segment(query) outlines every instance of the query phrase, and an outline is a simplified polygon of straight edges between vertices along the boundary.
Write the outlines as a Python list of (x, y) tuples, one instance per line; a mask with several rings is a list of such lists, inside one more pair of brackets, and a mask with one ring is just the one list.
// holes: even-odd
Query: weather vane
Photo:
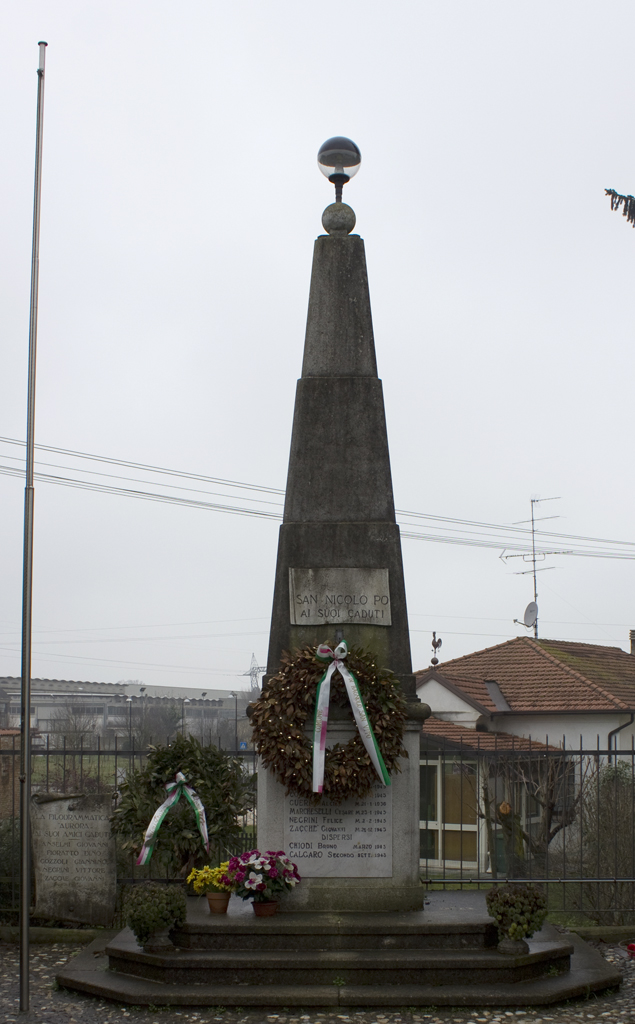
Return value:
[(432, 636), (432, 640), (433, 656), (431, 659), (431, 665), (436, 666), (438, 665), (439, 661), (438, 657), (436, 656), (438, 651), (442, 645), (442, 639), (440, 638), (437, 640), (435, 631), (433, 631)]

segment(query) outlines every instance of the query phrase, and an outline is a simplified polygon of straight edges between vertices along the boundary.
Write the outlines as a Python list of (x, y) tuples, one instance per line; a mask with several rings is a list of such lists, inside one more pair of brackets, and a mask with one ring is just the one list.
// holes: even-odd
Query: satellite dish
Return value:
[(525, 626), (529, 628), (535, 625), (538, 614), (538, 605), (534, 602), (530, 602), (525, 609), (523, 621)]

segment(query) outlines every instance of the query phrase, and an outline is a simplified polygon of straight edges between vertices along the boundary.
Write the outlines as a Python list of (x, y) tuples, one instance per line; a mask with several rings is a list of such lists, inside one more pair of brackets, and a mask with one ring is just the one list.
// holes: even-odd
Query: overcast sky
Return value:
[[(300, 372), (313, 243), (332, 190), (315, 166), (318, 146), (332, 134), (349, 135), (363, 151), (362, 171), (344, 191), (366, 243), (379, 370), (384, 385), (396, 505), (401, 509), (499, 525), (527, 519), (531, 497), (562, 496), (536, 513), (563, 517), (542, 525), (555, 532), (635, 542), (633, 448), (635, 231), (609, 207), (603, 188), (635, 193), (633, 2), (451, 0), (445, 3), (357, 0), (210, 2), (30, 0), (0, 10), (0, 168), (1, 436), (25, 438), (28, 324), (37, 42), (47, 40), (36, 439), (42, 445), (281, 489), (285, 486), (295, 384)], [(254, 653), (262, 665), (266, 655), (278, 522), (43, 483), (35, 485), (34, 676), (235, 688)], [(501, 550), (403, 539), (414, 669), (429, 664), (431, 629), (441, 633), (445, 659), (527, 632), (513, 623), (534, 594), (522, 560), (500, 561)], [(541, 635), (626, 646), (635, 615), (632, 561), (550, 555), (538, 579)], [(182, 497), (278, 511), (280, 497), (40, 452), (41, 472)], [(19, 675), (23, 479), (1, 475), (0, 668)], [(1, 443), (0, 465), (20, 468), (24, 448)], [(175, 490), (178, 485), (224, 494), (224, 498)]]

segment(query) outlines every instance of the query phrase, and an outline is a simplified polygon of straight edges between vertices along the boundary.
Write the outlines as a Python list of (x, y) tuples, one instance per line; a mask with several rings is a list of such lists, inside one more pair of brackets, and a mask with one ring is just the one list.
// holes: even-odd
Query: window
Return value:
[(475, 867), (478, 861), (478, 771), (476, 762), (463, 760), (460, 756), (448, 753), (433, 759), (428, 755), (420, 764), (420, 859), (425, 862), (432, 862), (440, 868), (461, 869), (466, 866)]

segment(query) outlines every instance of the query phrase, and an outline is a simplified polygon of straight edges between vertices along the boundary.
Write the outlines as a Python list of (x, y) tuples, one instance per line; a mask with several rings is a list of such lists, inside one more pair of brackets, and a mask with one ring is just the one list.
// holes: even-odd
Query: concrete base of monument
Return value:
[[(325, 796), (317, 805), (293, 793), (285, 794), (285, 788), (272, 773), (258, 766), (258, 849), (263, 850), (285, 850), (298, 867), (303, 882), (281, 900), (280, 912), (366, 912), (413, 911), (421, 908), (423, 895), (419, 865), (419, 763), (420, 721), (407, 720), (403, 742), (409, 756), (400, 761), (401, 771), (393, 773), (389, 787), (378, 782), (367, 797), (333, 804)], [(343, 709), (333, 708), (328, 727), (327, 746), (346, 743), (356, 732), (351, 714)]]
[(232, 898), (228, 915), (209, 915), (205, 901), (189, 899), (186, 925), (171, 934), (176, 948), (160, 954), (144, 953), (128, 928), (115, 937), (96, 940), (56, 974), (59, 986), (133, 1005), (175, 1006), (305, 1007), (330, 1006), (519, 1006), (542, 1005), (591, 994), (620, 984), (620, 972), (575, 935), (562, 935), (548, 925), (529, 942), (529, 952), (518, 957), (497, 952), (495, 923), (487, 916), (483, 893), (432, 893), (430, 906), (420, 912), (373, 914), (292, 914), (256, 919), (251, 907)]
[[(383, 880), (364, 880), (350, 879), (345, 881), (354, 884), (343, 885), (333, 884), (344, 880), (338, 879), (307, 879), (288, 896), (281, 899), (279, 909), (280, 914), (303, 912), (324, 913), (378, 913), (420, 911), (425, 891), (420, 881), (411, 886), (402, 886), (386, 884)], [(354, 885), (357, 880), (360, 884)]]

